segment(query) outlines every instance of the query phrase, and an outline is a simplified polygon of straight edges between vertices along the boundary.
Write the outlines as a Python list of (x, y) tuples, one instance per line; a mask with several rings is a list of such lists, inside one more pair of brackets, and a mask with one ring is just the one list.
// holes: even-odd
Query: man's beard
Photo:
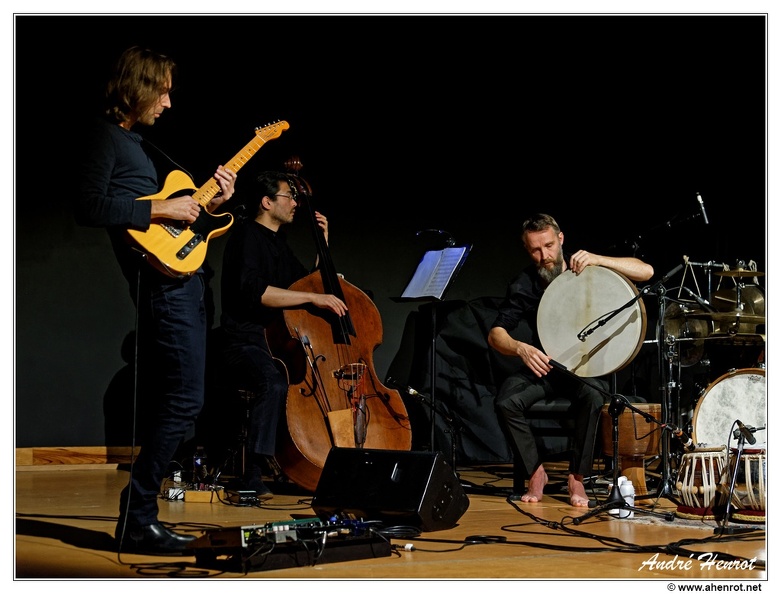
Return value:
[(547, 268), (544, 263), (538, 266), (537, 272), (541, 278), (549, 284), (563, 272), (563, 258), (560, 253), (555, 262), (553, 268)]

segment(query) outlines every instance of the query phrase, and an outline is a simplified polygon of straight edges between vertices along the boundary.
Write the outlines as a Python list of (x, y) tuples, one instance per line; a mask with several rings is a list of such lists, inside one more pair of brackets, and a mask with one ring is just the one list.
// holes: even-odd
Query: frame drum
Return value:
[[(692, 439), (698, 446), (709, 447), (728, 446), (732, 436), (731, 431), (736, 420), (740, 420), (746, 425), (762, 428), (766, 427), (766, 390), (765, 371), (761, 369), (742, 369), (724, 374), (710, 385), (699, 400), (694, 411)], [(753, 447), (760, 448), (759, 443)]]
[(588, 266), (579, 276), (567, 270), (554, 279), (545, 291), (539, 305), (537, 323), (540, 340), (546, 354), (580, 377), (598, 377), (610, 374), (621, 369), (630, 363), (641, 349), (646, 331), (646, 316), (645, 307), (634, 284), (622, 274), (600, 266)]

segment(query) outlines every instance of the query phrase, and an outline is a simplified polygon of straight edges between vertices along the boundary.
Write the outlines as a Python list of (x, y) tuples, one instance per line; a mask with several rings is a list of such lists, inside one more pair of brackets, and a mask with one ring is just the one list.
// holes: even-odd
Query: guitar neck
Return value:
[[(250, 159), (266, 142), (266, 139), (256, 136), (246, 145), (230, 160), (226, 163), (226, 167), (237, 173)], [(204, 209), (221, 190), (217, 181), (212, 177), (192, 195), (193, 197)]]

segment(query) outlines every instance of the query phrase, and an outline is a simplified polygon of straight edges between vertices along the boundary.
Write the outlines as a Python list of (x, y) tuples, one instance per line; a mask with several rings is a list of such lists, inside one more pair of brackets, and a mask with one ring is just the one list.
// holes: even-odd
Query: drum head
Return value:
[[(761, 369), (743, 369), (723, 375), (708, 387), (696, 406), (693, 418), (693, 440), (700, 446), (716, 447), (734, 442), (731, 432), (736, 421), (740, 420), (744, 425), (759, 428), (766, 428), (766, 390), (765, 371)], [(757, 444), (764, 443), (766, 439), (765, 430), (755, 433)], [(746, 447), (756, 448), (764, 446), (747, 444)]]
[[(642, 298), (627, 306), (638, 294), (636, 287), (624, 276), (612, 270), (597, 266), (588, 266), (579, 276), (567, 270), (557, 277), (546, 290), (539, 305), (537, 321), (540, 340), (546, 354), (580, 377), (597, 377), (610, 374), (628, 365), (639, 352), (646, 332), (646, 315)], [(589, 330), (594, 330), (581, 340), (578, 335)]]

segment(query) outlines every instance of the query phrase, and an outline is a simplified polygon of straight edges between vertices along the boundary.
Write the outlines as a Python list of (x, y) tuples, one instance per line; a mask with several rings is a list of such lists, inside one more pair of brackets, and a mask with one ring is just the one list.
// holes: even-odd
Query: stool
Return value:
[(243, 477), (246, 472), (248, 457), (248, 442), (250, 415), (252, 403), (257, 396), (256, 392), (244, 389), (237, 389), (236, 393), (238, 397), (243, 403), (243, 414), (240, 426), (239, 434), (237, 440), (240, 458), (240, 472), (239, 476)]

